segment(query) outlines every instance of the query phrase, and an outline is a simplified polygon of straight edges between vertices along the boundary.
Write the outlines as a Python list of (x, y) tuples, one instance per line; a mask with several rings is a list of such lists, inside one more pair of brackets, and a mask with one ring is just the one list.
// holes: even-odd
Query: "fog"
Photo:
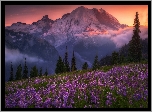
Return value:
[(30, 55), (20, 53), (19, 50), (11, 49), (7, 49), (9, 48), (5, 47), (5, 62), (14, 62), (12, 63), (20, 62), (24, 61), (25, 58), (27, 58), (27, 62), (44, 62), (44, 60), (36, 57), (28, 56)]
[[(109, 38), (115, 43), (118, 48), (122, 47), (124, 44), (128, 44), (131, 39), (132, 39), (133, 33), (133, 27), (126, 27), (128, 28), (120, 29), (117, 31), (109, 31), (109, 32), (111, 36)], [(140, 27), (141, 33), (139, 34), (141, 39), (144, 39), (148, 37), (148, 28), (144, 26), (142, 26)]]

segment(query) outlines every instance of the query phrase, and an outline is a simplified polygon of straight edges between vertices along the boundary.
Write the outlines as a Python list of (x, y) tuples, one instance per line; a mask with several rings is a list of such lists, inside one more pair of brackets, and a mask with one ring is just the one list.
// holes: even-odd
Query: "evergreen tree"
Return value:
[(119, 62), (117, 63), (121, 63), (119, 64), (124, 63), (124, 56), (120, 54), (119, 55)]
[(45, 74), (47, 77), (48, 73), (47, 70), (46, 68)]
[(94, 61), (92, 68), (94, 70), (96, 70), (100, 68), (99, 61), (98, 60), (98, 56), (96, 54)]
[(118, 63), (119, 58), (119, 54), (118, 53), (114, 51), (112, 54), (112, 63), (113, 65)]
[(71, 71), (73, 71), (77, 70), (76, 65), (76, 60), (74, 54), (74, 50), (73, 52), (73, 56), (71, 62)]
[(65, 67), (65, 72), (69, 72), (70, 70), (69, 62), (68, 61), (68, 56), (67, 47), (66, 45), (66, 49), (64, 61), (63, 60)]
[(26, 57), (25, 59), (25, 63), (23, 73), (23, 79), (29, 78), (28, 77), (28, 68), (26, 64)]
[(83, 70), (87, 70), (88, 68), (88, 64), (89, 63), (85, 62), (82, 67)]
[(40, 69), (39, 76), (42, 76), (42, 66)]
[(56, 74), (65, 72), (65, 67), (61, 57), (59, 55), (59, 58), (57, 62), (55, 72)]
[(37, 77), (38, 75), (38, 68), (37, 70), (36, 66), (35, 66), (31, 68), (30, 75), (31, 79), (33, 77)]
[(129, 56), (128, 55), (128, 44), (126, 44), (122, 46), (119, 51), (119, 54), (124, 56), (125, 57)]
[(13, 81), (14, 80), (13, 73), (13, 66), (11, 61), (11, 68), (9, 81)]
[(139, 30), (140, 24), (139, 19), (138, 15), (139, 15), (137, 11), (136, 13), (134, 21), (134, 22), (133, 26), (134, 24), (133, 35), (131, 41), (129, 43), (129, 56), (130, 62), (140, 62), (140, 61), (142, 57), (142, 55), (141, 48), (142, 50), (141, 46), (142, 48), (140, 41), (140, 37), (139, 33), (141, 33), (140, 28)]
[(107, 55), (101, 59), (100, 62), (100, 66), (112, 65), (111, 64), (111, 62), (112, 56), (109, 56)]
[(21, 64), (17, 67), (16, 76), (16, 80), (21, 80), (22, 78), (22, 68)]

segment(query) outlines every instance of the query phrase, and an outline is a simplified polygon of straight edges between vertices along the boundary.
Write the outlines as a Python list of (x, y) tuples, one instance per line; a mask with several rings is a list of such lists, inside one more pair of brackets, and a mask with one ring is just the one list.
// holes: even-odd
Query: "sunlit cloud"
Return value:
[[(112, 36), (110, 37), (113, 42), (115, 43), (118, 48), (122, 47), (124, 44), (128, 44), (131, 39), (132, 39), (133, 33), (133, 27), (126, 27), (128, 28), (118, 30), (118, 32), (114, 31), (109, 32), (114, 36)], [(142, 26), (140, 27), (141, 33), (139, 34), (141, 39), (149, 38), (148, 37), (148, 28), (146, 26)]]
[[(98, 32), (93, 31), (87, 32), (83, 32), (79, 34), (77, 34), (73, 35), (81, 38), (94, 38), (98, 37), (98, 41), (100, 41), (104, 43), (106, 43), (105, 39), (106, 41), (107, 39), (105, 38), (108, 38), (115, 43), (117, 48), (119, 48), (126, 44), (128, 44), (128, 42), (132, 39), (133, 33), (133, 27), (132, 26), (128, 27), (127, 27), (123, 29), (121, 28), (118, 30), (109, 30), (105, 31), (106, 33), (101, 32), (97, 31)], [(142, 26), (140, 27), (141, 33), (139, 34), (141, 39), (149, 38), (148, 37), (148, 27), (146, 26)]]

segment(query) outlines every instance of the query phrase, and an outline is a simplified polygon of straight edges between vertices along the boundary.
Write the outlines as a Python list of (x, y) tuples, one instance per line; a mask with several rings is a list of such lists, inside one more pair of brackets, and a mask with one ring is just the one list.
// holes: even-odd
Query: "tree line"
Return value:
[[(107, 56), (103, 58), (99, 61), (98, 59), (98, 55), (95, 56), (93, 64), (91, 69), (93, 70), (97, 70), (98, 69), (102, 66), (107, 65), (112, 65), (124, 63), (129, 62), (140, 62), (142, 59), (142, 49), (141, 40), (139, 34), (140, 32), (141, 34), (140, 28), (139, 30), (140, 24), (138, 16), (139, 15), (137, 11), (135, 17), (134, 22), (134, 26), (132, 39), (130, 40), (128, 44), (128, 47), (125, 51), (124, 48), (126, 48), (126, 45), (121, 48), (119, 52), (114, 51), (111, 55), (112, 56)], [(76, 59), (73, 50), (73, 55), (71, 61), (71, 67), (68, 61), (68, 56), (67, 47), (66, 45), (66, 50), (64, 58), (62, 59), (60, 55), (59, 57), (56, 64), (55, 73), (58, 74), (68, 72), (72, 72), (77, 70), (76, 63)], [(13, 77), (13, 72), (12, 61), (11, 64), (11, 69), (9, 81), (16, 80), (24, 79), (28, 78), (28, 69), (26, 63), (26, 57), (25, 59), (25, 63), (23, 73), (22, 72), (22, 68), (21, 63), (17, 68), (16, 74), (15, 76), (15, 80)], [(30, 77), (33, 77), (42, 76), (42, 69), (41, 67), (39, 73), (38, 70), (35, 65), (33, 68), (32, 66), (30, 73)], [(82, 70), (87, 70), (88, 68), (88, 64), (89, 63), (85, 62), (84, 63), (82, 66)], [(45, 75), (47, 76), (48, 75), (47, 68), (44, 74)]]
[[(71, 61), (71, 67), (68, 61), (68, 56), (67, 47), (66, 45), (66, 50), (64, 59), (60, 58), (62, 57), (60, 55), (58, 60), (57, 60), (55, 72), (57, 74), (68, 72), (76, 71), (77, 70), (76, 63), (76, 59), (75, 57), (74, 52), (73, 50), (73, 55)], [(17, 66), (17, 70), (14, 78), (13, 71), (13, 66), (11, 61), (11, 68), (10, 66), (11, 71), (10, 72), (10, 76), (9, 81), (17, 80), (26, 79), (28, 78), (28, 68), (26, 64), (26, 57), (25, 60), (24, 68), (23, 70), (21, 64), (19, 64), (18, 68)], [(30, 78), (40, 76), (44, 75), (42, 73), (42, 66), (38, 72), (38, 70), (36, 66), (33, 66), (30, 71), (30, 76), (29, 76)], [(85, 62), (82, 67), (83, 70), (87, 70), (88, 68), (88, 64), (89, 63)], [(97, 67), (96, 61), (97, 63), (98, 61), (98, 60), (96, 57), (95, 60), (96, 58), (93, 68)], [(44, 74), (46, 76), (48, 75), (47, 68)]]
[[(100, 64), (101, 66), (108, 65), (120, 64), (124, 63), (139, 62), (144, 61), (148, 62), (148, 46), (145, 45), (148, 45), (148, 43), (147, 39), (143, 40), (140, 37), (139, 33), (141, 33), (140, 28), (139, 30), (140, 24), (139, 19), (138, 14), (139, 16), (138, 12), (136, 12), (135, 19), (134, 18), (134, 22), (133, 26), (134, 24), (133, 34), (132, 38), (126, 46), (126, 44), (120, 48), (119, 52), (114, 51), (110, 56), (106, 56), (104, 57), (100, 60)], [(146, 43), (147, 40), (147, 44)]]
[[(22, 66), (20, 63), (19, 66), (18, 65), (17, 70), (15, 76), (13, 74), (13, 66), (11, 61), (11, 68), (10, 66), (11, 71), (10, 72), (10, 76), (9, 81), (17, 80), (26, 79), (28, 78), (28, 68), (26, 64), (26, 57), (25, 60), (24, 68), (22, 70)], [(42, 76), (42, 67), (41, 67), (39, 72), (36, 66), (33, 66), (30, 71), (30, 77), (32, 78), (33, 77)], [(47, 68), (44, 74), (46, 77), (48, 75)]]

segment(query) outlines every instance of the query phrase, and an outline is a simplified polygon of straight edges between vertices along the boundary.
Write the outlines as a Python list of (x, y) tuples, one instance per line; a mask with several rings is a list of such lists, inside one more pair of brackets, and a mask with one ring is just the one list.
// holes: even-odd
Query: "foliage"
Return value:
[(47, 68), (44, 75), (47, 76), (48, 75)]
[(59, 58), (56, 65), (55, 73), (57, 74), (65, 72), (65, 67), (61, 57), (59, 55)]
[(22, 68), (21, 64), (17, 67), (16, 76), (16, 80), (21, 80), (22, 78)]
[(112, 65), (111, 62), (112, 57), (107, 55), (105, 57), (101, 58), (101, 60), (99, 62), (100, 66), (103, 66)]
[(30, 75), (31, 79), (33, 77), (37, 77), (38, 75), (38, 68), (37, 70), (36, 66), (35, 66), (31, 68)]
[(111, 61), (112, 65), (119, 63), (118, 62), (119, 58), (119, 54), (118, 53), (114, 51), (112, 54), (112, 63)]
[(68, 60), (68, 56), (67, 47), (66, 45), (66, 49), (64, 61), (65, 68), (65, 72), (70, 72), (70, 68)]
[(26, 64), (26, 57), (25, 59), (25, 63), (23, 73), (23, 79), (29, 78), (28, 77), (28, 68)]
[(100, 67), (98, 59), (98, 56), (96, 54), (93, 64), (92, 69), (95, 70), (99, 69)]
[(9, 81), (13, 81), (14, 80), (13, 73), (13, 66), (11, 61), (11, 68)]
[(40, 69), (39, 76), (42, 76), (42, 66)]
[(73, 71), (77, 70), (76, 65), (76, 60), (74, 54), (74, 50), (73, 52), (73, 56), (71, 62), (71, 71)]
[(89, 63), (85, 62), (82, 67), (82, 70), (87, 70), (88, 68), (88, 64)]
[(130, 62), (140, 62), (142, 57), (142, 52), (141, 51), (142, 47), (140, 41), (140, 37), (139, 33), (141, 33), (140, 28), (139, 30), (140, 24), (139, 19), (138, 15), (139, 15), (137, 11), (136, 13), (135, 17), (136, 16), (134, 20), (134, 24), (132, 25), (134, 25), (133, 36), (130, 42), (129, 43), (129, 50), (128, 48), (129, 52), (129, 56)]

